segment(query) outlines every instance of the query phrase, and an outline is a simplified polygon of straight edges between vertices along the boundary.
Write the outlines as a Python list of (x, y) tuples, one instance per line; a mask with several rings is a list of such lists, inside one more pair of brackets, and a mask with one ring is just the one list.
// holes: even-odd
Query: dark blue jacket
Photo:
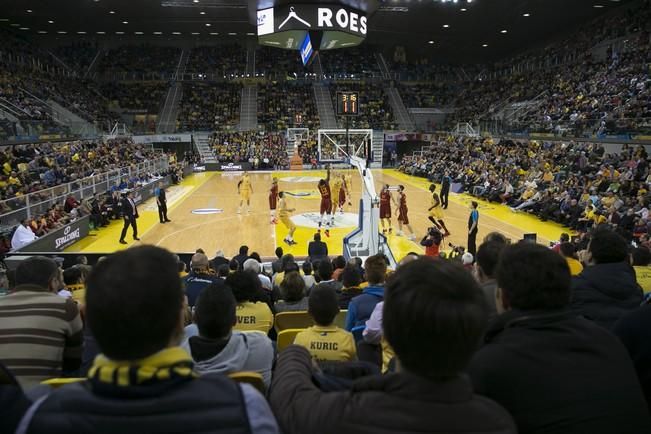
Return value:
[(160, 433), (251, 434), (244, 397), (238, 384), (224, 376), (208, 374), (197, 378), (189, 378), (178, 381), (168, 381), (164, 384), (123, 387), (104, 385), (100, 388), (94, 386), (92, 380), (71, 384), (55, 390), (43, 401), (29, 424), (28, 433), (66, 434), (71, 433), (117, 433), (121, 434)]
[(577, 276), (572, 278), (572, 292), (571, 307), (574, 311), (601, 326), (611, 330), (616, 321), (627, 313), (639, 307), (643, 297), (643, 292), (636, 280), (634, 269), (626, 262), (599, 264), (587, 267)]
[(363, 325), (368, 320), (376, 305), (384, 299), (384, 286), (369, 286), (364, 289), (362, 294), (352, 299), (349, 304), (345, 325), (346, 330), (350, 331), (355, 327)]
[(213, 283), (221, 281), (222, 279), (216, 275), (210, 274), (199, 274), (191, 273), (183, 278), (184, 289), (188, 299), (188, 304), (190, 307), (194, 306), (199, 295), (202, 290)]

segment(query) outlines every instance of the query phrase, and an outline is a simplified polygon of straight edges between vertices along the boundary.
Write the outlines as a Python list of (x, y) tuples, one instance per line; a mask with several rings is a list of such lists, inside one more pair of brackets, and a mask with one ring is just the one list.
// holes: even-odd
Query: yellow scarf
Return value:
[(143, 359), (132, 361), (117, 361), (109, 359), (101, 354), (96, 357), (92, 366), (89, 371), (88, 377), (102, 383), (107, 383), (119, 386), (131, 386), (160, 381), (184, 378), (193, 378), (198, 376), (192, 369), (193, 364), (192, 359), (186, 351), (179, 347), (171, 347)]

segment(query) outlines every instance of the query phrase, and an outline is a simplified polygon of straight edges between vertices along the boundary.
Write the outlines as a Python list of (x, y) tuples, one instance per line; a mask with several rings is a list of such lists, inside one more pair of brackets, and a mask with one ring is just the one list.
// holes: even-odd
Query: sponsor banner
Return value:
[(647, 141), (651, 141), (651, 135), (637, 135), (632, 137), (633, 140)]
[(257, 11), (257, 22), (258, 36), (281, 32), (301, 30), (308, 31), (331, 31), (347, 33), (365, 37), (368, 29), (366, 16), (364, 12), (341, 5), (305, 4), (288, 4), (276, 7)]
[(236, 163), (219, 163), (218, 166), (218, 170), (231, 172), (232, 171), (247, 171), (252, 170), (252, 164), (248, 162), (240, 162)]
[(133, 138), (134, 143), (143, 143), (147, 144), (152, 143), (187, 143), (191, 142), (191, 134), (167, 134), (163, 135), (134, 135)]
[(19, 252), (41, 252), (45, 253), (52, 252), (59, 252), (70, 246), (76, 242), (86, 237), (89, 232), (89, 217), (85, 216), (55, 231), (49, 233), (16, 251)]

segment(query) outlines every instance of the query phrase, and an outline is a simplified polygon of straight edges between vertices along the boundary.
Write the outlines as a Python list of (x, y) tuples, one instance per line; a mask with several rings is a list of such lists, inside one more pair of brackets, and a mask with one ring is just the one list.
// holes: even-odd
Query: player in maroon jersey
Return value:
[(336, 185), (338, 186), (338, 210), (342, 215), (344, 212), (343, 207), (346, 203), (346, 200), (349, 196), (349, 192), (347, 188), (345, 176), (342, 172), (339, 182), (338, 181)]
[(271, 220), (270, 223), (273, 224), (277, 224), (276, 213), (278, 194), (279, 191), (278, 186), (278, 179), (274, 177), (272, 180), (272, 184), (269, 193), (269, 203)]
[(326, 230), (325, 231), (325, 235), (329, 237), (329, 228), (333, 225), (332, 202), (332, 196), (329, 182), (330, 180), (330, 167), (328, 166), (326, 167), (327, 173), (326, 179), (321, 179), (318, 184), (318, 189), (321, 196), (320, 210), (319, 231), (321, 227), (324, 220), (324, 215), (327, 214), (327, 217), (325, 221)]
[(397, 207), (397, 204), (389, 189), (389, 185), (385, 184), (382, 189), (380, 193), (380, 210), (379, 210), (382, 229), (383, 234), (387, 233), (386, 225), (388, 225), (388, 233), (392, 233), (391, 212), (391, 202)]
[(408, 228), (411, 234), (408, 238), (414, 241), (415, 235), (413, 229), (409, 223), (408, 214), (408, 210), (406, 200), (406, 195), (404, 192), (404, 186), (400, 185), (398, 189), (399, 200), (399, 204), (397, 212), (398, 216), (398, 223), (399, 229), (396, 235), (403, 236), (403, 229), (402, 231), (403, 224)]

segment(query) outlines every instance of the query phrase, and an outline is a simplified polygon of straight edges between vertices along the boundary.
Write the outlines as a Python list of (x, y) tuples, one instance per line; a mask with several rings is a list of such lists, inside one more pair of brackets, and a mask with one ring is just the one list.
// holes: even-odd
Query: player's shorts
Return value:
[(240, 198), (243, 200), (250, 200), (251, 194), (251, 190), (247, 190), (240, 190)]
[(282, 224), (288, 228), (289, 230), (293, 230), (296, 227), (292, 220), (287, 216), (283, 216), (279, 218)]
[(338, 204), (340, 207), (344, 205), (345, 205), (346, 199), (346, 195), (345, 190), (341, 189), (338, 196)]
[(440, 207), (436, 207), (429, 211), (429, 215), (435, 219), (438, 220), (442, 220), (443, 218), (443, 214)]
[(390, 205), (382, 205), (381, 203), (379, 212), (381, 220), (382, 219), (391, 219), (391, 209)]
[(408, 209), (406, 208), (400, 208), (399, 210), (398, 221), (402, 223), (403, 224), (409, 224), (408, 213)]
[(332, 203), (331, 199), (323, 199), (321, 200), (320, 209), (320, 214), (331, 214), (332, 212)]
[(274, 196), (270, 195), (269, 198), (269, 206), (270, 210), (275, 210), (277, 207), (277, 196), (273, 195)]

